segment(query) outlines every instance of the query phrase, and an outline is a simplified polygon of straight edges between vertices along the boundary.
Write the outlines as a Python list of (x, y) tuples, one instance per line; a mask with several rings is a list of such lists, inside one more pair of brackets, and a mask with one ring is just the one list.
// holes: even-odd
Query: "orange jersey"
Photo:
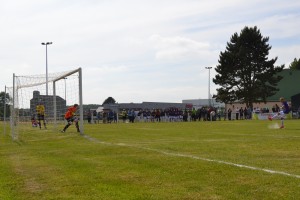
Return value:
[(71, 117), (74, 116), (77, 109), (77, 107), (71, 106), (73, 107), (69, 107), (67, 112), (65, 113), (65, 117), (66, 119)]

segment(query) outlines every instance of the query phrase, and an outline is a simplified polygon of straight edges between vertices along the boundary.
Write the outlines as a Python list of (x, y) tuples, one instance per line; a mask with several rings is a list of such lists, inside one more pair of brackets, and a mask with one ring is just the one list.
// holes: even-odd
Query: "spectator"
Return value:
[(232, 110), (229, 108), (227, 112), (228, 114), (228, 120), (231, 120)]

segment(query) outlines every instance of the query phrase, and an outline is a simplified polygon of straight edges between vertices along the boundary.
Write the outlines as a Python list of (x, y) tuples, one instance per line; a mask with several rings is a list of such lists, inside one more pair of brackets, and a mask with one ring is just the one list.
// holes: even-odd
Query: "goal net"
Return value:
[[(11, 111), (10, 120), (11, 134), (13, 139), (19, 139), (22, 133), (26, 133), (35, 128), (38, 129), (53, 130), (58, 131), (62, 129), (65, 123), (64, 115), (68, 107), (78, 103), (79, 108), (76, 114), (79, 120), (80, 131), (83, 135), (83, 116), (82, 93), (82, 69), (79, 68), (75, 70), (48, 74), (48, 76), (44, 75), (29, 75), (27, 76), (13, 75), (13, 87), (7, 88), (11, 101), (9, 102)], [(44, 110), (44, 120), (43, 121), (39, 115), (40, 110)], [(44, 106), (44, 109), (40, 108)]]

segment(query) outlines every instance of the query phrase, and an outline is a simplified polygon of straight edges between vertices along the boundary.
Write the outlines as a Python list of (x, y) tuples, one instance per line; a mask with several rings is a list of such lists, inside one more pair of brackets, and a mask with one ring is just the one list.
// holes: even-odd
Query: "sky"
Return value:
[[(165, 102), (181, 103), (185, 99), (207, 99), (209, 94), (214, 95), (218, 86), (213, 83), (212, 79), (216, 74), (214, 69), (218, 62), (220, 52), (224, 52), (227, 44), (234, 33), (240, 33), (245, 26), (252, 27), (257, 26), (264, 38), (269, 36), (269, 44), (272, 48), (269, 52), (269, 60), (278, 57), (276, 65), (285, 64), (286, 68), (296, 58), (300, 58), (300, 0), (294, 0), (225, 0), (111, 0), (107, 1), (101, 0), (0, 0), (1, 4), (0, 11), (0, 69), (0, 91), (4, 91), (5, 86), (12, 86), (13, 72), (17, 75), (33, 75), (46, 73), (46, 65), (45, 46), (41, 45), (42, 42), (54, 42), (47, 47), (48, 63), (48, 72), (52, 73), (82, 68), (83, 78), (83, 104), (102, 104), (105, 99), (112, 96), (118, 103)], [(212, 66), (211, 70), (205, 69)]]

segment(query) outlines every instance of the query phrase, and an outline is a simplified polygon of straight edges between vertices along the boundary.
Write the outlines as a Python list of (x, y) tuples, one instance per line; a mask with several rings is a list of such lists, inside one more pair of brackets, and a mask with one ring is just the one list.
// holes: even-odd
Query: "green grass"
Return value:
[(285, 120), (286, 129), (281, 130), (267, 128), (274, 122), (260, 121), (227, 121), (205, 122), (169, 123), (102, 124), (85, 125), (85, 136), (77, 135), (74, 125), (70, 127), (66, 133), (60, 133), (49, 130), (41, 130), (28, 126), (25, 131), (20, 132), (19, 141), (12, 141), (11, 137), (1, 131), (0, 138), (0, 200), (47, 199), (98, 199), (151, 199), (155, 200), (178, 199), (281, 199), (299, 199), (300, 195), (300, 120)]

